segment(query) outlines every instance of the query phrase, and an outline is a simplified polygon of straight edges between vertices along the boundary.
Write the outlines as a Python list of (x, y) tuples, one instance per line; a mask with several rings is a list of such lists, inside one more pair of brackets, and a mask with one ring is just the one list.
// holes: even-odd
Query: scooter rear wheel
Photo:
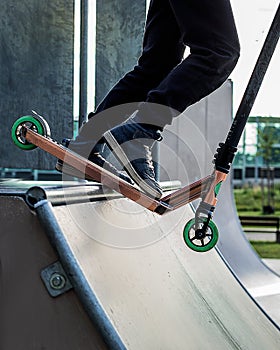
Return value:
[(30, 143), (26, 140), (22, 131), (22, 129), (23, 125), (32, 130), (33, 130), (39, 134), (46, 137), (50, 137), (50, 129), (48, 124), (45, 119), (40, 116), (36, 115), (34, 116), (25, 116), (21, 117), (15, 121), (12, 127), (11, 132), (11, 136), (14, 143), (17, 146), (21, 149), (26, 150), (32, 150), (36, 148), (36, 146)]

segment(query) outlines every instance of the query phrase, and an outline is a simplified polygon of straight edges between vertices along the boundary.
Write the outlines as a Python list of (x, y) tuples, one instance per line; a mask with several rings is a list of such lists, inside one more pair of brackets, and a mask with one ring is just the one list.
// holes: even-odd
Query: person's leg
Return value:
[[(229, 0), (190, 0), (186, 1), (178, 0), (152, 0), (147, 18), (147, 23), (144, 38), (142, 54), (136, 67), (117, 83), (97, 108), (96, 113), (116, 105), (129, 102), (143, 101), (138, 115), (143, 122), (154, 123), (162, 128), (172, 122), (172, 118), (182, 112), (188, 107), (217, 89), (228, 77), (235, 66), (239, 57), (240, 46), (231, 7)], [(123, 121), (123, 116), (114, 118), (111, 122), (100, 121), (106, 125), (104, 130), (116, 125)], [(158, 104), (169, 107), (164, 114), (157, 112), (156, 108)], [(185, 46), (189, 46), (190, 50), (189, 56), (182, 60)], [(99, 122), (98, 116), (95, 122)]]
[[(89, 114), (89, 122), (82, 127), (76, 139), (67, 143), (71, 149), (80, 154), (99, 164), (98, 152), (102, 152), (106, 159), (103, 147), (103, 140), (99, 141), (104, 132), (124, 121), (131, 113), (135, 111), (135, 102), (146, 101), (148, 91), (157, 86), (164, 77), (177, 65), (181, 62), (185, 47), (181, 39), (181, 34), (176, 20), (170, 7), (168, 0), (151, 0), (147, 18), (143, 41), (143, 47), (142, 52), (137, 64), (132, 71), (127, 73), (111, 90), (97, 108), (95, 112)], [(63, 168), (63, 162), (58, 160), (56, 168), (61, 171)], [(116, 111), (113, 107), (119, 106)], [(71, 168), (68, 173), (73, 172)]]
[[(98, 140), (104, 132), (121, 123), (131, 114), (135, 111), (135, 107), (137, 103), (146, 101), (149, 91), (157, 87), (164, 78), (182, 61), (185, 48), (179, 27), (168, 0), (151, 0), (147, 17), (142, 46), (142, 52), (137, 64), (132, 71), (128, 72), (109, 92), (98, 106), (95, 111), (89, 114), (89, 121), (84, 128), (82, 128), (76, 140)], [(121, 111), (123, 105), (123, 112), (117, 113), (111, 112), (110, 109), (116, 106), (120, 106)]]
[[(167, 74), (158, 86), (149, 91), (145, 102), (141, 104), (137, 112), (129, 121), (106, 132), (104, 136), (108, 144), (134, 181), (146, 191), (152, 194), (155, 192), (159, 193), (159, 185), (150, 171), (151, 166), (150, 149), (157, 137), (157, 129), (162, 130), (166, 124), (170, 124), (173, 118), (192, 104), (209, 94), (220, 86), (226, 79), (235, 66), (239, 56), (239, 43), (232, 12), (229, 0), (190, 0), (186, 1), (178, 0), (169, 0), (170, 10), (177, 22), (184, 43), (190, 47), (190, 55)], [(164, 110), (161, 105), (167, 106)]]
[[(142, 122), (150, 122), (163, 128), (166, 124), (171, 124), (172, 118), (182, 112), (189, 106), (195, 103), (215, 90), (226, 80), (234, 68), (238, 60), (240, 49), (238, 37), (231, 7), (229, 0), (190, 0), (186, 1), (178, 0), (169, 0), (171, 6), (175, 17), (180, 28), (183, 42), (190, 48), (190, 54), (173, 70), (161, 81), (159, 85), (148, 92), (146, 103), (142, 104), (139, 111), (138, 116)], [(158, 113), (154, 107), (158, 104), (164, 105), (171, 108), (169, 113), (163, 115)]]

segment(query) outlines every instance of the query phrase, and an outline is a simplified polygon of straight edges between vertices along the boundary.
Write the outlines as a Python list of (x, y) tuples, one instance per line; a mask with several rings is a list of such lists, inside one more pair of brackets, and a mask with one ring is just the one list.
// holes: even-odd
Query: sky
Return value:
[[(233, 10), (241, 46), (241, 55), (236, 67), (230, 77), (233, 81), (234, 111), (235, 113), (240, 102), (251, 74), (275, 13), (279, 4), (279, 0), (231, 0)], [(280, 98), (279, 94), (280, 72), (280, 43), (278, 43), (257, 98), (250, 114), (253, 116), (271, 116), (280, 117)]]

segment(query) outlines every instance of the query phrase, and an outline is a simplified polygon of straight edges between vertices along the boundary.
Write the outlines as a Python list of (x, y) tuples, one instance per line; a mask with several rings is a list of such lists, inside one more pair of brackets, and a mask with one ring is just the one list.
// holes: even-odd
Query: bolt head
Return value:
[(51, 275), (50, 280), (50, 286), (54, 289), (58, 290), (63, 289), (66, 283), (66, 280), (64, 276), (58, 273), (55, 273)]

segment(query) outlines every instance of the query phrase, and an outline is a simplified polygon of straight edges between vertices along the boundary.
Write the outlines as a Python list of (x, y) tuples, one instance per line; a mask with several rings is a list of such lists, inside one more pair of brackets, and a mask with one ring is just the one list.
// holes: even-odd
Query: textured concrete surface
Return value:
[(97, 0), (97, 8), (96, 47), (96, 105), (100, 102), (114, 84), (126, 73), (135, 66), (141, 52), (142, 42), (146, 13), (146, 0), (137, 1), (125, 0)]
[(0, 110), (1, 129), (0, 160), (1, 167), (34, 168), (48, 168), (53, 169), (54, 159), (36, 150), (32, 154), (23, 152), (13, 145), (10, 135), (13, 122), (20, 116), (30, 114), (32, 109), (36, 110), (39, 114), (45, 115), (51, 126), (53, 137), (59, 140), (63, 137), (72, 135), (73, 77), (73, 38), (74, 28), (73, 5), (74, 1), (58, 0), (47, 1), (27, 0), (3, 0), (1, 2), (0, 23)]

